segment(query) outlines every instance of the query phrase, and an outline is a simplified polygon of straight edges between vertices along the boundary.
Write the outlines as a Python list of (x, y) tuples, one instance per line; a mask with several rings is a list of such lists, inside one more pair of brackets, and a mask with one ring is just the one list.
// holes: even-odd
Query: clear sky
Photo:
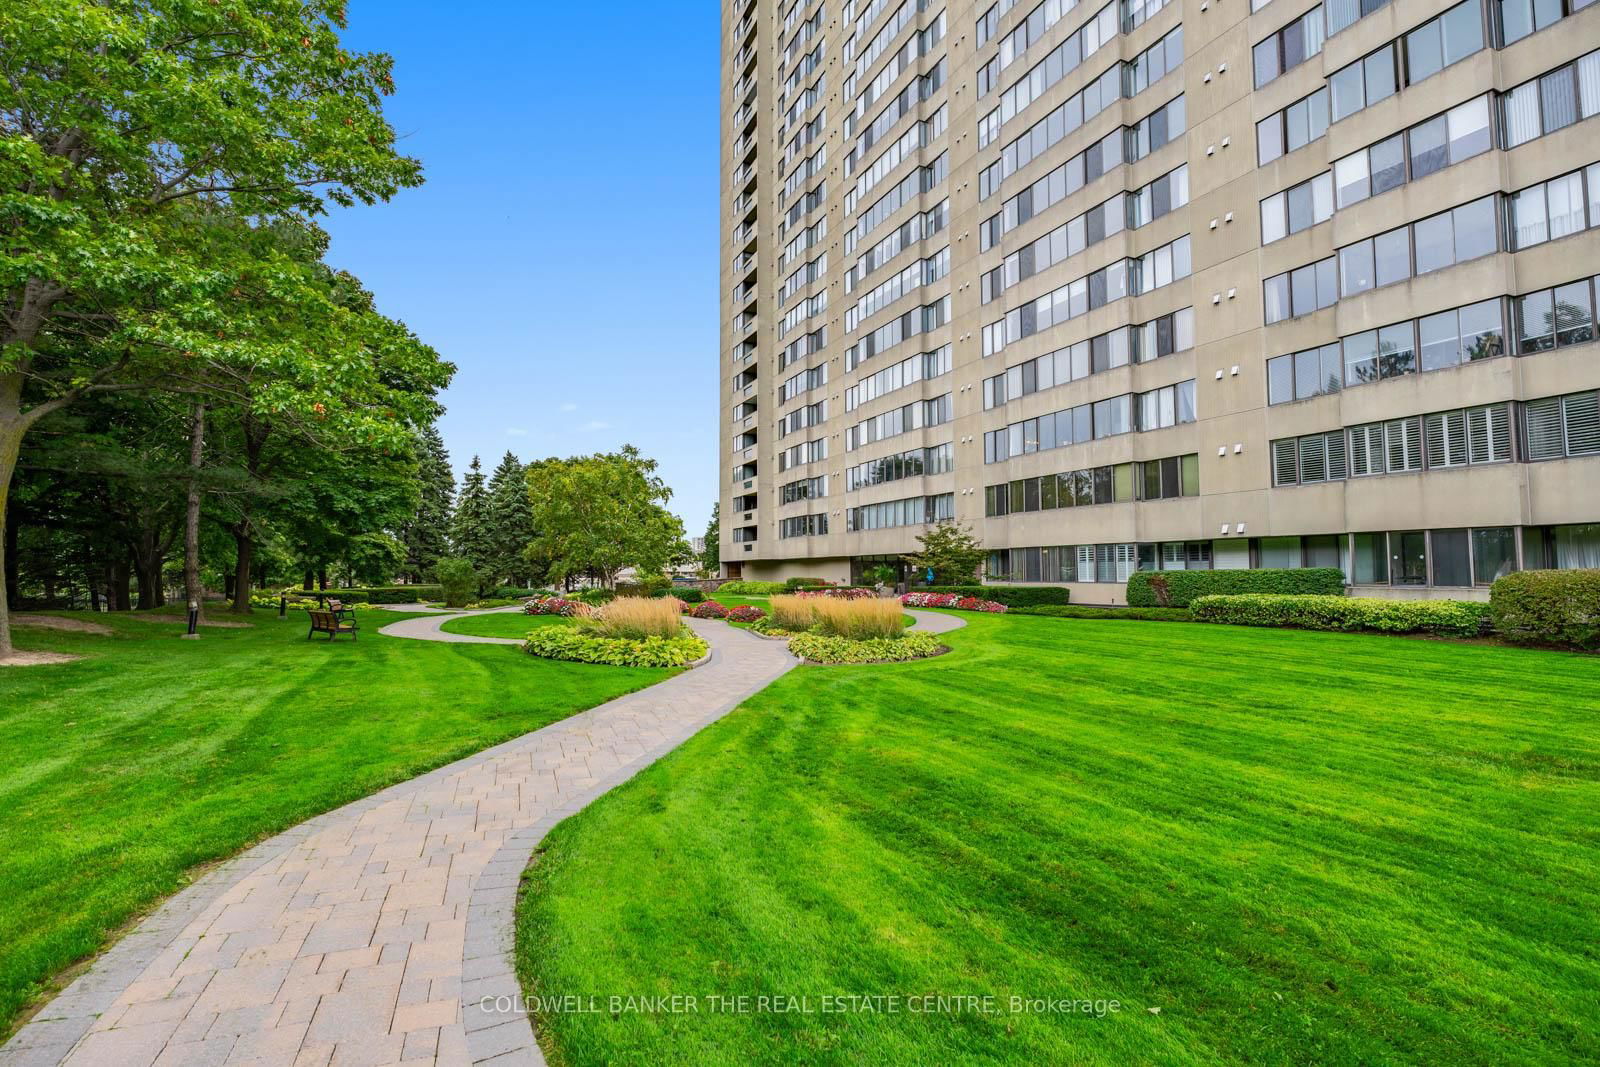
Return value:
[(459, 367), (440, 427), (459, 475), (476, 452), (490, 470), (508, 449), (525, 459), (611, 450), (630, 442), (658, 461), (690, 536), (703, 533), (717, 490), (718, 266), (718, 145), (719, 7), (712, 2), (571, 4), (531, 0), (446, 4), (433, 0), (351, 0), (347, 45), (394, 55), (397, 92), (385, 106), (404, 151), (423, 160), (427, 183), (384, 205), (338, 212), (325, 223), (333, 236), (331, 262), (356, 273), (376, 295), (381, 311), (400, 319)]

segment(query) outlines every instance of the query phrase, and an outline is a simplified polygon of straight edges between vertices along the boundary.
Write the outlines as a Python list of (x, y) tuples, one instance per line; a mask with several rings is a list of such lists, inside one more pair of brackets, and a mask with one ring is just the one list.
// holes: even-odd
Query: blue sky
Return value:
[(500, 2), (441, 6), (436, 0), (352, 0), (347, 45), (394, 55), (397, 91), (385, 107), (407, 153), (422, 159), (428, 183), (383, 205), (334, 213), (330, 260), (362, 277), (385, 313), (402, 320), (459, 367), (440, 427), (459, 474), (476, 452), (490, 470), (508, 449), (525, 459), (610, 450), (630, 442), (658, 460), (690, 535), (703, 533), (717, 491), (718, 141), (719, 8), (708, 0), (683, 4)]

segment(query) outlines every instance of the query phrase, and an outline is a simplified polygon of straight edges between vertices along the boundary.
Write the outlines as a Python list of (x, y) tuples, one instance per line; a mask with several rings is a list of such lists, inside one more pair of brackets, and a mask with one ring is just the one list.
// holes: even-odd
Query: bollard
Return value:
[(279, 619), (286, 619), (286, 608), (287, 600), (286, 595), (280, 595), (280, 602)]
[(191, 600), (188, 605), (188, 619), (187, 632), (183, 636), (187, 639), (197, 639), (199, 635), (197, 631), (198, 624), (199, 606), (198, 602)]

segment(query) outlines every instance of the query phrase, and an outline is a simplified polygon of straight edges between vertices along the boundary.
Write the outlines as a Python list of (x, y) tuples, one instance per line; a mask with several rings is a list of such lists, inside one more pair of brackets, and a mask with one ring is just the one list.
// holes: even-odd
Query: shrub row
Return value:
[(623, 597), (658, 597), (672, 591), (673, 585), (672, 580), (664, 575), (642, 577), (631, 582), (620, 582), (616, 584), (616, 595)]
[(283, 591), (289, 596), (310, 599), (312, 592), (350, 604), (359, 603), (388, 604), (437, 601), (443, 598), (443, 587), (437, 583), (399, 586), (381, 586), (307, 591), (291, 588)]
[(1041, 605), (1015, 609), (1010, 613), (1021, 615), (1081, 619), (1103, 619), (1149, 621), (1193, 621), (1191, 610), (1184, 608), (1124, 608), (1066, 605)]
[(685, 603), (694, 604), (706, 601), (706, 595), (701, 589), (689, 587), (682, 587), (670, 590), (670, 595)]
[(1492, 584), (1490, 605), (1496, 629), (1508, 640), (1521, 643), (1556, 644), (1582, 649), (1600, 649), (1600, 569), (1577, 570), (1538, 570), (1518, 572), (1500, 578)]
[(704, 657), (709, 648), (706, 642), (686, 631), (672, 638), (652, 637), (640, 639), (603, 637), (564, 626), (549, 626), (532, 631), (524, 641), (523, 648), (528, 653), (545, 658), (610, 665), (640, 667), (678, 667), (687, 665)]
[(784, 581), (785, 591), (792, 592), (804, 589), (815, 589), (827, 587), (832, 584), (826, 580), (818, 578), (800, 577), (792, 577)]
[(897, 662), (924, 658), (938, 654), (944, 648), (933, 634), (912, 631), (896, 638), (874, 638), (859, 640), (813, 633), (798, 634), (787, 643), (792, 654), (813, 663), (831, 664)]
[(1338, 568), (1278, 569), (1163, 571), (1159, 572), (1139, 571), (1129, 576), (1126, 591), (1127, 604), (1133, 607), (1188, 607), (1199, 596), (1236, 594), (1343, 595), (1345, 578)]
[(1058, 586), (1024, 586), (978, 585), (966, 585), (913, 587), (910, 592), (923, 593), (951, 593), (961, 596), (990, 600), (1014, 608), (1048, 605), (1064, 605), (1069, 603), (1070, 589)]
[(1426, 633), (1469, 637), (1483, 631), (1488, 606), (1480, 602), (1440, 600), (1397, 600), (1321, 595), (1234, 594), (1198, 596), (1191, 606), (1195, 621), (1238, 625), (1284, 627), (1330, 631), (1366, 631), (1390, 633)]
[(781, 594), (787, 591), (785, 582), (771, 581), (734, 580), (721, 584), (716, 591), (720, 594), (737, 595), (770, 595)]
[(873, 598), (877, 595), (874, 590), (860, 587), (828, 587), (824, 588), (804, 589), (797, 591), (794, 595), (805, 598), (822, 598), (852, 600), (857, 600)]

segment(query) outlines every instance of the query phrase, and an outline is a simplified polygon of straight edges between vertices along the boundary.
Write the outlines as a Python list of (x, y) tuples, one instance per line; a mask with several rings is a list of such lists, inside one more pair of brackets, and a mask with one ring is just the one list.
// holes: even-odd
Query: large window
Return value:
[(1343, 430), (1275, 440), (1271, 446), (1273, 485), (1278, 486), (1318, 483), (1345, 479), (1347, 475), (1346, 440)]
[(1147, 323), (1122, 327), (1011, 367), (1003, 373), (985, 379), (983, 386), (983, 407), (987, 410), (1024, 396), (1132, 363), (1146, 362), (1193, 347), (1194, 317), (1193, 308), (1185, 308)]
[(1600, 162), (1586, 168), (1520, 190), (1507, 197), (1508, 247), (1515, 251), (1531, 247), (1600, 225)]
[(1512, 298), (1513, 314), (1516, 325), (1517, 352), (1524, 354), (1591, 342), (1595, 337), (1595, 319), (1590, 280), (1584, 280)]
[(1268, 403), (1275, 405), (1340, 391), (1342, 382), (1340, 345), (1336, 342), (1323, 346), (1273, 358), (1268, 360)]
[(1320, 54), (1324, 40), (1323, 8), (1317, 6), (1253, 47), (1254, 84), (1257, 89), (1269, 84), (1283, 73)]
[(825, 535), (828, 529), (827, 514), (818, 514), (779, 519), (779, 538), (787, 538)]
[(1516, 87), (1502, 95), (1500, 102), (1504, 148), (1513, 148), (1600, 113), (1600, 51), (1594, 51), (1576, 61)]
[(1347, 297), (1493, 253), (1498, 245), (1494, 197), (1489, 196), (1339, 249), (1340, 296)]
[[(1498, 298), (1343, 338), (1346, 387), (1425, 370), (1432, 370), (1505, 354), (1501, 302)], [(1424, 358), (1419, 361), (1419, 334)]]
[(1489, 97), (1485, 94), (1334, 162), (1333, 169), (1337, 208), (1341, 209), (1487, 151), (1491, 148)]
[(1323, 86), (1311, 94), (1258, 122), (1257, 127), (1258, 164), (1263, 165), (1296, 150), (1321, 137), (1326, 133), (1330, 120), (1328, 87)]
[(911, 450), (869, 461), (846, 469), (846, 492), (852, 492), (864, 487), (915, 477), (931, 476), (945, 473), (953, 469), (953, 445), (949, 442), (939, 445)]
[(1290, 318), (1302, 316), (1332, 306), (1339, 298), (1338, 272), (1335, 257), (1328, 258), (1266, 279), (1263, 284), (1264, 310), (1265, 323), (1269, 325)]
[(1262, 244), (1268, 244), (1326, 221), (1332, 216), (1334, 208), (1333, 183), (1332, 173), (1327, 172), (1260, 201)]
[(985, 490), (985, 516), (991, 517), (1053, 509), (1143, 500), (1154, 500), (1196, 496), (1199, 492), (1198, 454), (1082, 469), (987, 486)]
[(930, 524), (954, 519), (953, 493), (934, 496), (915, 497), (850, 508), (846, 511), (847, 531), (854, 532), (883, 528)]
[(1500, 45), (1509, 45), (1535, 32), (1546, 29), (1560, 20), (1588, 6), (1596, 0), (1491, 0), (1491, 10), (1495, 13)]
[(1337, 121), (1392, 95), (1402, 87), (1416, 84), (1445, 68), (1483, 49), (1485, 45), (1480, 0), (1464, 0), (1449, 10), (1329, 76), (1328, 85), (1331, 91), (1331, 119)]
[(1588, 391), (1557, 397), (1544, 398), (1527, 402), (1524, 406), (1524, 427), (1526, 455), (1530, 461), (1594, 455), (1600, 454), (1600, 391)]
[(1191, 380), (1139, 394), (1125, 394), (1016, 422), (984, 434), (985, 464), (1001, 462), (1013, 457), (1137, 431), (1147, 431), (1195, 421), (1195, 380)]

